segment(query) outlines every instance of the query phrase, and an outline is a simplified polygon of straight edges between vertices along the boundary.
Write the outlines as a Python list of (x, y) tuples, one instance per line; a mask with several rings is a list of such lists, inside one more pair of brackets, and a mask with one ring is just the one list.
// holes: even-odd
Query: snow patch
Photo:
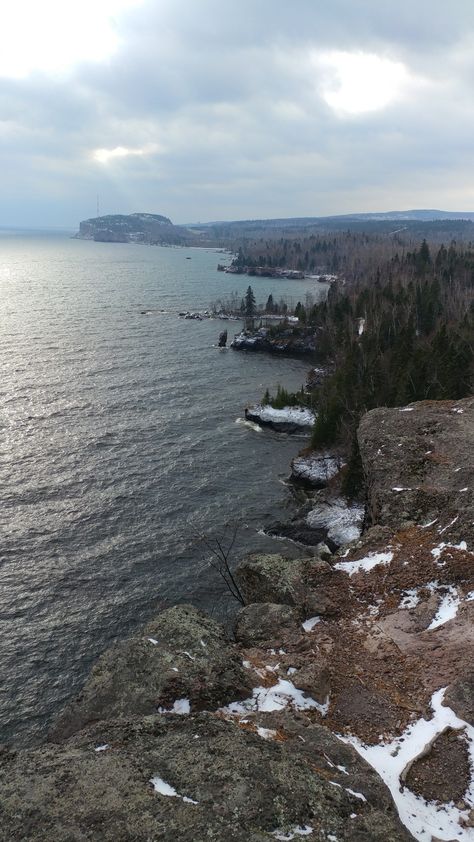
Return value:
[(364, 802), (368, 802), (366, 798), (362, 793), (353, 791), (352, 789), (346, 787), (345, 789), (347, 793), (348, 793), (354, 797)]
[(262, 738), (266, 740), (274, 740), (277, 735), (277, 731), (273, 729), (269, 729), (262, 727), (257, 727), (257, 734)]
[(411, 609), (417, 606), (420, 602), (420, 598), (418, 595), (418, 588), (403, 590), (403, 595), (399, 607), (401, 609)]
[(347, 573), (350, 577), (361, 570), (367, 572), (381, 564), (387, 564), (391, 562), (393, 558), (393, 551), (382, 553), (369, 553), (369, 555), (361, 559), (349, 562), (339, 562), (334, 565), (335, 569), (341, 570)]
[(187, 699), (179, 699), (174, 702), (172, 709), (157, 708), (159, 713), (164, 714), (171, 713), (181, 715), (186, 715), (190, 714), (191, 707), (190, 706), (190, 701)]
[(153, 638), (149, 637), (148, 640), (150, 642), (154, 645), (158, 645), (158, 640), (157, 640)]
[(103, 752), (109, 749), (109, 744), (98, 745), (94, 750), (95, 752), (100, 753), (98, 752)]
[(433, 715), (431, 721), (422, 718), (407, 727), (404, 733), (391, 742), (367, 747), (356, 737), (338, 736), (343, 742), (352, 745), (365, 760), (376, 770), (390, 790), (402, 822), (419, 842), (428, 842), (430, 835), (443, 840), (457, 839), (461, 842), (474, 842), (474, 828), (463, 827), (459, 822), (467, 818), (469, 810), (474, 804), (474, 778), (463, 800), (468, 805), (466, 810), (462, 811), (451, 802), (441, 806), (436, 802), (429, 802), (413, 793), (405, 786), (401, 785), (401, 775), (412, 761), (448, 727), (458, 730), (464, 729), (469, 743), (471, 767), (474, 767), (474, 728), (464, 721), (458, 718), (452, 709), (442, 704), (446, 688), (442, 688), (434, 693), (431, 700)]
[(414, 407), (406, 407), (399, 409), (399, 412), (410, 412), (414, 411)]
[(449, 548), (456, 549), (463, 551), (467, 551), (467, 544), (465, 541), (461, 541), (458, 545), (455, 544), (442, 542), (431, 550), (431, 553), (436, 560), (439, 560), (441, 555), (444, 551), (444, 550)]
[(322, 705), (298, 689), (288, 680), (280, 679), (277, 684), (271, 687), (254, 687), (252, 698), (239, 702), (234, 702), (219, 710), (224, 714), (246, 714), (251, 711), (260, 712), (280, 711), (289, 706), (297, 710), (306, 710), (313, 709), (325, 716), (329, 708), (329, 699)]
[(280, 830), (276, 830), (271, 833), (275, 839), (279, 840), (279, 842), (289, 842), (297, 836), (302, 837), (310, 835), (313, 831), (313, 828), (305, 825), (306, 826), (298, 826), (294, 827), (291, 831), (285, 832)]
[(173, 787), (158, 776), (156, 776), (150, 779), (150, 783), (153, 785), (155, 792), (164, 796), (171, 797), (177, 797), (183, 800), (183, 802), (193, 804), (197, 806), (198, 802), (185, 796), (180, 795)]
[(302, 624), (303, 629), (307, 632), (311, 632), (315, 626), (319, 623), (320, 623), (321, 619), (318, 615), (305, 621)]
[(437, 612), (427, 629), (430, 630), (437, 628), (455, 617), (457, 613), (460, 603), (460, 599), (457, 590), (452, 586), (448, 586), (448, 593), (443, 596)]

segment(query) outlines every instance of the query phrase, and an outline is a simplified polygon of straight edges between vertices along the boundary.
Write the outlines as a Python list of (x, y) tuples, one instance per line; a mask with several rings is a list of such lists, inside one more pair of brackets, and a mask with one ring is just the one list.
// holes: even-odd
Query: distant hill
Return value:
[(151, 245), (214, 246), (223, 246), (233, 249), (240, 243), (252, 239), (288, 237), (294, 238), (328, 234), (332, 232), (350, 231), (354, 233), (366, 233), (388, 236), (394, 235), (406, 243), (426, 238), (431, 241), (448, 242), (452, 240), (474, 240), (474, 212), (456, 212), (431, 209), (413, 209), (413, 210), (372, 213), (357, 213), (336, 216), (256, 219), (176, 225), (166, 216), (144, 212), (127, 215), (118, 214), (97, 217), (82, 221), (75, 237), (99, 242), (142, 243)]
[(431, 240), (443, 242), (455, 239), (469, 240), (474, 239), (474, 212), (455, 212), (432, 209), (415, 209), (411, 210), (370, 213), (358, 213), (335, 216), (258, 219), (204, 223), (190, 226), (195, 233), (219, 241), (239, 241), (251, 239), (287, 237), (291, 238), (345, 231), (385, 235), (396, 235), (407, 242), (425, 237)]
[(143, 213), (134, 213), (129, 215), (116, 214), (96, 217), (80, 222), (79, 231), (75, 238), (93, 240), (97, 242), (110, 242), (125, 243), (132, 242), (158, 245), (159, 244), (192, 245), (199, 241), (199, 236), (185, 227), (173, 225), (169, 218), (159, 214)]

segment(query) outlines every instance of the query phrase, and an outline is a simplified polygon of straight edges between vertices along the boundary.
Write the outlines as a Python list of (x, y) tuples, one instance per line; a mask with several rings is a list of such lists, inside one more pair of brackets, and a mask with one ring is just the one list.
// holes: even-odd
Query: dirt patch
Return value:
[(411, 791), (429, 801), (438, 801), (444, 803), (451, 801), (458, 802), (463, 799), (470, 782), (470, 770), (468, 750), (465, 732), (449, 729), (436, 739), (427, 755), (417, 760), (411, 767), (405, 781)]

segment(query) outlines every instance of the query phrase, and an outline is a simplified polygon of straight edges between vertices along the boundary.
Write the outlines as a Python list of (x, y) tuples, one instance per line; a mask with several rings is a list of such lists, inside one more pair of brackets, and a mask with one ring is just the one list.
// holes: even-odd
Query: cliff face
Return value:
[(471, 842), (474, 837), (473, 769), (474, 765), (474, 649), (473, 442), (474, 406), (473, 398), (457, 402), (423, 403), (399, 409), (375, 409), (362, 420), (359, 433), (372, 525), (360, 540), (336, 557), (323, 545), (313, 557), (253, 556), (243, 561), (235, 574), (248, 604), (238, 614), (232, 643), (219, 625), (191, 607), (170, 608), (140, 632), (100, 657), (81, 694), (58, 720), (49, 744), (31, 751), (0, 753), (1, 840), (60, 840), (200, 840), (255, 842), (296, 839), (377, 842), (454, 840)]
[(192, 245), (198, 242), (196, 235), (188, 229), (180, 226), (175, 226), (168, 217), (156, 214), (137, 213), (128, 215), (109, 215), (85, 220), (80, 223), (79, 231), (76, 237), (82, 239), (89, 239), (101, 242), (136, 242), (148, 244), (159, 244)]

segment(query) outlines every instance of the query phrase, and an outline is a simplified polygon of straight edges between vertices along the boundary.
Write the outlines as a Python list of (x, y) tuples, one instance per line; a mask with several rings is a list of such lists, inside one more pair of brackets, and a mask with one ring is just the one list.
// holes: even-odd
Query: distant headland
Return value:
[(86, 239), (98, 242), (121, 243), (141, 243), (151, 245), (169, 244), (174, 245), (191, 245), (199, 243), (199, 237), (192, 231), (186, 227), (174, 225), (168, 217), (159, 214), (143, 213), (134, 213), (129, 215), (117, 214), (95, 217), (80, 222), (79, 230), (75, 237), (79, 239)]

